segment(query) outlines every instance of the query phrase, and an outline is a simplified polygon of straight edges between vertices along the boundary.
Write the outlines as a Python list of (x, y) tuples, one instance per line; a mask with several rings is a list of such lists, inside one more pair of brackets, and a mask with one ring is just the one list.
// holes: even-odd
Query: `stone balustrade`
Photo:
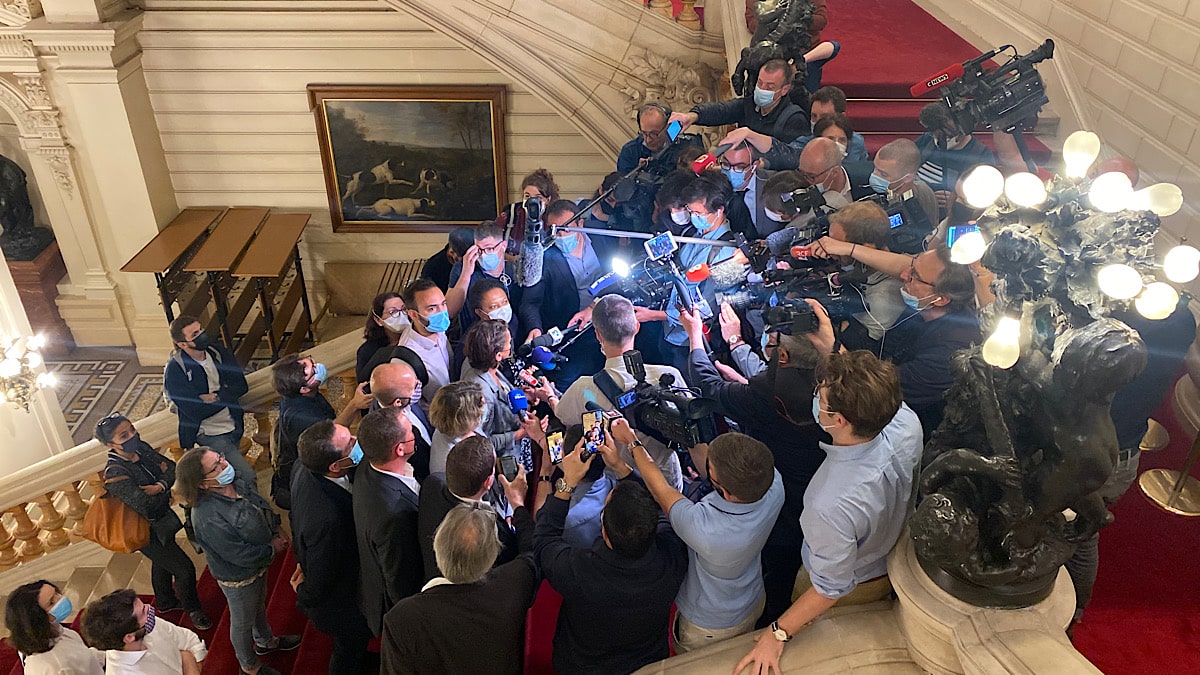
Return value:
[[(64, 451), (0, 479), (0, 511), (4, 516), (0, 521), (0, 573), (68, 548), (73, 543), (81, 540), (82, 522), (91, 501), (101, 488), (100, 473), (105, 466), (107, 453), (97, 441), (92, 440)], [(332, 374), (354, 369), (356, 352), (362, 337), (356, 332), (331, 340), (306, 351), (314, 360), (324, 363)], [(269, 424), (266, 411), (277, 397), (269, 368), (247, 374), (248, 392), (241, 400), (243, 406), (260, 420), (260, 431)], [(177, 417), (165, 410), (135, 422), (141, 438), (155, 448), (164, 449), (177, 444)], [(264, 441), (269, 443), (269, 432)]]
[(671, 0), (636, 0), (640, 4), (646, 6), (649, 11), (673, 19), (682, 26), (697, 31), (702, 30), (702, 25), (700, 17), (695, 8), (696, 0), (681, 0), (681, 9), (677, 16)]

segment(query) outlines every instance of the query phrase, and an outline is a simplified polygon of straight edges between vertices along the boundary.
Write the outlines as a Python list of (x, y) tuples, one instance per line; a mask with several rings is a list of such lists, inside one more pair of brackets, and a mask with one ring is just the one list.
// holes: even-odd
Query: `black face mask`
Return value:
[(601, 201), (600, 205), (602, 212), (606, 215), (611, 215), (616, 211), (616, 207), (606, 201)]
[(212, 339), (207, 333), (201, 332), (193, 338), (191, 342), (196, 350), (205, 350), (212, 345)]
[(123, 451), (129, 454), (137, 454), (138, 449), (141, 447), (141, 441), (139, 432), (134, 435), (123, 443), (121, 445)]

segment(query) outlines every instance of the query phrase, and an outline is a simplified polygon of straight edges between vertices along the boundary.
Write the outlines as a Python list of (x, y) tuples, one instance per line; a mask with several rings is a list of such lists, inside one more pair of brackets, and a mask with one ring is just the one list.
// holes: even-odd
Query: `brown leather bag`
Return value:
[(147, 545), (150, 539), (150, 522), (119, 499), (108, 495), (106, 490), (94, 498), (83, 520), (83, 536), (109, 550), (124, 553), (132, 553)]

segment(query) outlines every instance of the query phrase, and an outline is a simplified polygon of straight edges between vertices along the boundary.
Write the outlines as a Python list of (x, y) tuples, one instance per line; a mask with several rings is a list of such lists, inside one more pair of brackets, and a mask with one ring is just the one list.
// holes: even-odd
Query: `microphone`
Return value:
[(519, 389), (515, 388), (508, 391), (508, 402), (511, 412), (523, 420), (529, 408), (528, 399), (525, 393)]
[(568, 357), (555, 353), (545, 346), (538, 346), (533, 349), (531, 353), (531, 359), (537, 366), (546, 371), (553, 370), (558, 363), (569, 361)]
[(765, 240), (766, 244), (772, 255), (778, 258), (790, 255), (790, 248), (798, 233), (797, 227), (787, 227), (768, 235)]
[(517, 283), (523, 287), (531, 287), (540, 282), (542, 277), (544, 249), (542, 244), (543, 226), (541, 215), (541, 202), (535, 198), (530, 198), (524, 202), (524, 209), (526, 214), (525, 223), (525, 236), (520, 249), (517, 268)]
[(706, 153), (700, 156), (692, 162), (691, 167), (692, 171), (697, 175), (701, 174), (706, 170), (718, 164), (719, 160), (732, 146), (732, 144), (722, 144), (716, 148), (714, 152)]
[(910, 89), (910, 95), (915, 98), (919, 97), (928, 92), (938, 88), (951, 81), (959, 78), (963, 76), (965, 72), (963, 64), (953, 64), (913, 85)]

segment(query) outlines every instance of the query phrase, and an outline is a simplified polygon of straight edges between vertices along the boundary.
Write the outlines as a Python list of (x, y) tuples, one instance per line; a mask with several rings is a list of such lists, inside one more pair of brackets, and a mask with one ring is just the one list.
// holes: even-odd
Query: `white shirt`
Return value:
[(431, 445), (432, 443), (432, 436), (421, 420), (412, 410), (412, 405), (406, 407), (403, 414), (411, 422), (413, 431), (424, 440), (425, 443)]
[(104, 675), (104, 654), (97, 650), (87, 647), (79, 634), (64, 626), (61, 626), (61, 634), (49, 651), (24, 657), (24, 672), (28, 675)]
[(449, 371), (449, 352), (447, 339), (445, 333), (435, 333), (430, 337), (426, 337), (417, 332), (413, 327), (409, 325), (401, 335), (398, 342), (398, 346), (405, 346), (414, 351), (421, 359), (426, 369), (428, 376), (428, 384), (421, 387), (421, 400), (427, 407), (432, 401), (434, 396), (439, 388), (450, 382)]
[(398, 479), (419, 496), (420, 492), (420, 484), (411, 473), (413, 470), (411, 466), (406, 465), (408, 474), (399, 474), (381, 469), (371, 464), (370, 467), (379, 473), (391, 476)]
[(322, 477), (344, 489), (348, 492), (352, 493), (352, 484), (347, 474), (339, 477), (322, 476)]
[(106, 675), (179, 675), (182, 671), (182, 662), (181, 651), (190, 651), (198, 662), (202, 662), (207, 655), (207, 650), (202, 640), (193, 632), (160, 618), (156, 618), (154, 630), (145, 637), (144, 642), (146, 649), (141, 651), (106, 650)]
[[(208, 436), (215, 436), (235, 431), (235, 425), (228, 408), (222, 408), (220, 411), (201, 421), (199, 433)], [(207, 376), (209, 393), (216, 393), (220, 391), (220, 383), (218, 371), (213, 357), (209, 353), (204, 360), (197, 360), (203, 368)]]

